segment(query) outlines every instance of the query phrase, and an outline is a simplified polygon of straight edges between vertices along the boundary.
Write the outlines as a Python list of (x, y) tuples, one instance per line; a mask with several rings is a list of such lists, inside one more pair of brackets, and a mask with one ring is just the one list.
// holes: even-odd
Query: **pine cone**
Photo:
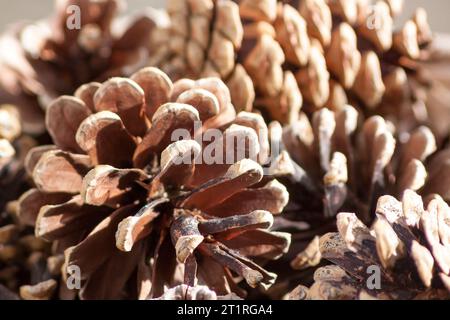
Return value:
[[(207, 78), (196, 81), (183, 79), (173, 84), (166, 75), (154, 67), (138, 71), (131, 79), (113, 78), (102, 84), (91, 83), (79, 88), (75, 97), (61, 96), (49, 106), (45, 123), (57, 147), (43, 146), (30, 151), (26, 165), (37, 187), (20, 199), (20, 216), (31, 223), (36, 220), (35, 234), (49, 241), (55, 241), (56, 253), (66, 252), (66, 265), (80, 267), (82, 284), (80, 294), (83, 299), (154, 297), (162, 296), (164, 286), (206, 284), (219, 295), (244, 292), (235, 285), (241, 276), (250, 287), (269, 287), (277, 276), (265, 270), (250, 258), (274, 259), (286, 252), (290, 242), (289, 234), (267, 231), (273, 220), (272, 214), (280, 214), (289, 198), (282, 184), (268, 177), (263, 180), (263, 169), (256, 161), (264, 159), (268, 130), (261, 116), (244, 112), (236, 114), (226, 85), (217, 78)], [(231, 164), (210, 163), (207, 157), (212, 150), (216, 157), (221, 155), (233, 156)], [(209, 129), (218, 129), (212, 133), (224, 135), (211, 142)], [(234, 139), (245, 143), (245, 149), (235, 147)], [(205, 136), (203, 145), (192, 139), (192, 133), (197, 138)], [(245, 158), (254, 155), (255, 161)], [(262, 138), (259, 144), (257, 131)], [(201, 120), (202, 126), (194, 127)]]
[[(337, 265), (318, 269), (315, 275), (315, 282), (306, 295), (307, 298), (318, 299), (365, 299), (369, 298), (384, 299), (450, 299), (450, 207), (438, 196), (429, 197), (424, 206), (422, 198), (412, 190), (406, 190), (403, 195), (401, 202), (390, 196), (383, 196), (378, 201), (376, 212), (377, 218), (370, 230), (353, 213), (339, 213), (337, 221), (339, 232), (325, 235), (320, 239), (320, 250), (323, 257)], [(381, 280), (378, 288), (368, 287), (369, 277), (373, 272), (368, 272), (369, 268), (380, 271)]]
[(326, 108), (314, 113), (311, 122), (302, 114), (297, 122), (285, 128), (283, 138), (286, 151), (282, 153), (274, 165), (281, 172), (271, 171), (295, 191), (290, 199), (293, 211), (292, 217), (296, 220), (309, 217), (304, 220), (322, 227), (324, 219), (335, 217), (336, 213), (343, 210), (356, 210), (365, 224), (372, 221), (377, 198), (384, 194), (399, 196), (407, 189), (418, 191), (424, 195), (435, 193), (440, 195), (446, 200), (450, 200), (448, 184), (442, 183), (450, 172), (446, 165), (449, 153), (447, 148), (438, 151), (434, 136), (429, 128), (422, 126), (413, 131), (408, 135), (402, 135), (401, 140), (396, 137), (395, 126), (378, 116), (373, 116), (363, 122), (357, 111), (352, 106), (347, 106), (342, 110), (334, 112)]
[[(143, 66), (147, 58), (146, 43), (155, 24), (150, 14), (119, 20), (116, 16), (125, 4), (120, 0), (59, 0), (52, 18), (34, 23), (15, 25), (0, 38), (0, 70), (3, 76), (0, 82), (0, 103), (12, 103), (17, 105), (21, 113), (24, 131), (33, 134), (42, 133), (45, 129), (44, 114), (40, 106), (46, 107), (48, 102), (63, 94), (73, 94), (74, 90), (85, 82), (105, 80), (109, 77), (130, 74)], [(80, 29), (67, 27), (69, 23), (77, 21), (69, 9), (77, 5), (80, 9)]]
[[(378, 1), (372, 6), (370, 1), (309, 0), (305, 1), (249, 0), (234, 1), (239, 4), (240, 22), (236, 15), (236, 8), (223, 25), (219, 19), (222, 6), (234, 8), (230, 1), (197, 0), (193, 1), (172, 1), (168, 7), (172, 23), (172, 40), (170, 44), (173, 57), (162, 67), (171, 74), (188, 74), (195, 79), (206, 69), (208, 75), (217, 75), (226, 81), (233, 67), (244, 68), (235, 85), (229, 84), (235, 105), (240, 109), (249, 110), (253, 96), (246, 88), (250, 88), (249, 75), (256, 92), (255, 107), (262, 107), (268, 118), (289, 124), (296, 120), (305, 99), (305, 110), (309, 113), (326, 106), (337, 110), (350, 103), (363, 111), (366, 115), (381, 114), (397, 125), (402, 133), (423, 124), (429, 125), (436, 134), (440, 132), (418, 93), (419, 88), (426, 88), (423, 82), (416, 86), (417, 66), (415, 62), (426, 54), (426, 49), (432, 38), (425, 11), (419, 8), (414, 17), (399, 31), (393, 31), (393, 19), (402, 11), (402, 1)], [(215, 54), (218, 42), (224, 43), (220, 56)], [(216, 34), (222, 34), (220, 42), (216, 38)], [(240, 31), (243, 25), (243, 40)]]
[[(191, 1), (183, 0), (181, 1), (169, 1), (167, 9), (171, 18), (171, 39), (169, 43), (171, 56), (162, 63), (157, 64), (173, 78), (177, 79), (182, 76), (197, 78), (201, 76), (216, 76), (222, 79), (230, 89), (233, 103), (238, 111), (244, 110), (249, 111), (253, 108), (256, 89), (258, 98), (256, 102), (256, 107), (267, 106), (268, 115), (273, 120), (288, 122), (295, 120), (302, 103), (302, 99), (293, 74), (282, 70), (282, 65), (285, 60), (283, 51), (275, 38), (275, 30), (270, 24), (262, 21), (246, 21), (247, 17), (243, 15), (243, 10), (230, 0), (199, 0)], [(253, 7), (248, 12), (250, 18), (254, 18)]]
[[(434, 136), (427, 127), (420, 127), (407, 136), (403, 135), (401, 139), (395, 137), (394, 127), (379, 116), (374, 116), (364, 121), (354, 108), (347, 106), (342, 110), (334, 112), (327, 109), (322, 109), (314, 113), (310, 122), (304, 114), (300, 114), (300, 119), (292, 125), (285, 128), (282, 135), (285, 149), (273, 164), (269, 172), (286, 186), (290, 194), (290, 201), (283, 215), (276, 218), (274, 229), (293, 233), (293, 241), (290, 252), (271, 266), (280, 276), (279, 287), (286, 289), (292, 285), (300, 283), (307, 284), (312, 275), (309, 267), (315, 266), (321, 261), (317, 255), (318, 241), (315, 237), (335, 230), (335, 216), (339, 211), (356, 212), (364, 224), (371, 224), (375, 216), (376, 202), (379, 197), (387, 194), (398, 197), (407, 189), (416, 191), (425, 196), (436, 193), (449, 200), (448, 176), (450, 172), (447, 164), (449, 155), (448, 149), (437, 149)], [(305, 271), (295, 273), (291, 271), (287, 272), (285, 267), (292, 259), (291, 266), (296, 269)], [(274, 297), (281, 297), (277, 291)]]
[(236, 61), (236, 55), (242, 44), (243, 30), (239, 15), (239, 7), (230, 0), (198, 0), (194, 1), (182, 0), (170, 0), (166, 7), (171, 19), (170, 37), (168, 41), (170, 49), (170, 57), (158, 65), (174, 79), (185, 77), (196, 79), (203, 77), (209, 77), (216, 76), (222, 79), (230, 89), (233, 104), (238, 111), (251, 111), (254, 99), (254, 92), (253, 83), (242, 66)]
[[(324, 106), (335, 110), (342, 109), (349, 102), (367, 115), (380, 114), (396, 124), (399, 131), (406, 132), (420, 125), (429, 125), (441, 142), (442, 136), (431, 112), (417, 93), (420, 88), (426, 88), (423, 83), (417, 84), (417, 61), (426, 55), (426, 50), (432, 38), (425, 11), (421, 8), (398, 32), (393, 29), (394, 18), (401, 12), (403, 1), (378, 1), (374, 4), (369, 0), (346, 1), (334, 0), (300, 0), (287, 1), (265, 0), (260, 1), (239, 0), (241, 18), (244, 23), (244, 30), (252, 30), (244, 33), (244, 43), (239, 56), (255, 84), (257, 94), (256, 105), (265, 107), (272, 118), (287, 123), (295, 121), (296, 115), (302, 104), (302, 96), (305, 101), (303, 108), (308, 114)], [(282, 90), (284, 81), (293, 74), (296, 78), (301, 95), (294, 83), (289, 83), (289, 90)], [(246, 41), (246, 33), (259, 35), (259, 41), (251, 37), (254, 50), (252, 55)], [(275, 102), (269, 98), (277, 97), (280, 92), (284, 92), (284, 98)]]

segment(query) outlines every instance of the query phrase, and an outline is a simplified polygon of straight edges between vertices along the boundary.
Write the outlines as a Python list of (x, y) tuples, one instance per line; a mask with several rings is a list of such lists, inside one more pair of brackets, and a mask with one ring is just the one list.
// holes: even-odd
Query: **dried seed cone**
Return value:
[[(206, 78), (196, 81), (185, 79), (172, 83), (166, 74), (155, 68), (145, 68), (128, 78), (113, 78), (102, 84), (90, 83), (77, 90), (76, 97), (62, 96), (49, 105), (46, 120), (47, 128), (56, 146), (38, 147), (29, 153), (27, 167), (37, 187), (21, 198), (20, 217), (35, 223), (35, 232), (38, 237), (55, 242), (54, 246), (66, 255), (66, 265), (80, 267), (82, 283), (79, 298), (86, 299), (142, 298), (162, 296), (165, 286), (205, 284), (219, 295), (234, 293), (245, 295), (236, 284), (243, 280), (251, 287), (268, 287), (275, 281), (276, 275), (265, 270), (252, 259), (276, 259), (286, 252), (290, 242), (289, 234), (270, 231), (274, 215), (281, 213), (288, 200), (287, 191), (280, 183), (269, 177), (264, 179), (261, 165), (268, 156), (268, 130), (261, 116), (245, 112), (236, 115), (228, 88), (218, 78)], [(37, 199), (30, 204), (30, 195)]]
[[(338, 233), (324, 235), (320, 241), (320, 252), (324, 258), (336, 265), (318, 269), (315, 274), (315, 282), (306, 294), (306, 298), (315, 299), (450, 299), (450, 293), (450, 225), (449, 221), (450, 207), (437, 195), (424, 200), (416, 193), (410, 190), (405, 190), (401, 202), (390, 196), (384, 196), (378, 199), (376, 212), (378, 217), (370, 229), (363, 224), (353, 213), (340, 213), (337, 219)], [(378, 288), (373, 288), (374, 281), (367, 278), (376, 271), (379, 273)]]
[[(169, 43), (174, 56), (166, 62), (164, 69), (171, 75), (187, 73), (196, 78), (206, 69), (208, 75), (217, 75), (226, 81), (232, 66), (238, 66), (243, 76), (235, 77), (247, 85), (230, 85), (233, 101), (239, 110), (248, 109), (255, 94), (255, 107), (261, 107), (268, 118), (285, 123), (291, 123), (296, 120), (303, 103), (308, 113), (324, 107), (340, 109), (350, 102), (369, 115), (376, 113), (387, 117), (405, 132), (422, 124), (429, 125), (437, 133), (433, 119), (429, 117), (416, 93), (411, 87), (417, 73), (414, 62), (419, 60), (432, 38), (425, 11), (421, 9), (398, 32), (393, 29), (394, 19), (402, 10), (402, 1), (362, 1), (327, 1), (323, 0), (285, 1), (268, 0), (264, 1), (235, 1), (239, 6), (239, 20), (236, 8), (231, 1), (198, 0), (194, 1), (173, 1), (167, 8), (171, 17), (171, 34), (174, 40)], [(228, 38), (221, 46), (220, 55), (210, 54), (216, 52), (217, 32)], [(220, 24), (222, 6), (233, 8), (226, 19), (227, 23)], [(249, 76), (256, 92), (250, 95), (244, 88), (250, 88)], [(251, 98), (244, 105), (235, 96)]]
[[(448, 133), (435, 118), (433, 106), (428, 107), (419, 91), (429, 89), (428, 83), (417, 82), (419, 71), (416, 62), (426, 59), (427, 52), (433, 39), (427, 20), (427, 13), (422, 9), (418, 9), (413, 17), (398, 30), (393, 29), (395, 17), (402, 11), (403, 1), (372, 1), (368, 0), (346, 1), (333, 0), (257, 1), (238, 0), (241, 18), (244, 25), (244, 42), (238, 56), (254, 82), (256, 91), (256, 105), (265, 107), (272, 118), (287, 123), (295, 121), (301, 106), (309, 114), (320, 108), (327, 107), (336, 110), (344, 108), (348, 102), (365, 113), (366, 117), (378, 113), (393, 122), (402, 133), (424, 125), (430, 126), (440, 143)], [(288, 80), (292, 74), (297, 81), (297, 86)], [(288, 86), (290, 90), (282, 90)]]
[(300, 119), (279, 133), (283, 140), (285, 150), (277, 158), (269, 172), (286, 186), (290, 194), (290, 201), (283, 215), (275, 220), (274, 230), (290, 231), (293, 235), (294, 241), (290, 253), (283, 258), (292, 261), (291, 265), (294, 269), (306, 270), (298, 273), (284, 273), (279, 287), (288, 287), (293, 284), (308, 283), (312, 271), (307, 267), (314, 267), (321, 261), (317, 254), (318, 242), (313, 238), (335, 230), (335, 217), (338, 212), (356, 212), (359, 219), (369, 226), (375, 218), (377, 198), (387, 194), (400, 198), (405, 190), (413, 190), (424, 196), (438, 194), (447, 201), (449, 193), (447, 178), (450, 172), (447, 165), (449, 153), (448, 149), (437, 149), (436, 141), (430, 129), (426, 127), (420, 127), (401, 140), (397, 138), (394, 126), (379, 116), (373, 116), (364, 121), (362, 116), (352, 107), (347, 105), (343, 110), (337, 111), (322, 109), (314, 113), (311, 122), (304, 114), (300, 114)]
[(43, 110), (51, 100), (63, 94), (72, 94), (77, 87), (91, 81), (102, 81), (109, 77), (130, 74), (144, 65), (148, 52), (146, 48), (148, 39), (157, 22), (153, 20), (154, 15), (148, 14), (120, 19), (116, 17), (124, 4), (121, 0), (65, 0), (57, 2), (53, 17), (33, 23), (15, 25), (0, 37), (0, 70), (3, 76), (0, 82), (0, 103), (12, 103), (18, 106), (22, 117), (23, 129), (26, 133), (37, 134), (42, 133), (45, 129)]
[(366, 223), (372, 222), (377, 197), (386, 194), (401, 196), (405, 190), (410, 189), (425, 195), (433, 193), (441, 195), (445, 200), (449, 200), (449, 189), (445, 179), (449, 172), (446, 164), (449, 154), (448, 149), (437, 149), (436, 140), (430, 129), (424, 126), (418, 128), (399, 140), (394, 126), (379, 116), (373, 116), (366, 120), (352, 107), (348, 105), (343, 109), (335, 112), (328, 109), (322, 109), (314, 113), (311, 121), (303, 114), (295, 124), (286, 127), (283, 133), (285, 152), (279, 156), (272, 173), (284, 181), (293, 190), (303, 190), (303, 192), (293, 192), (291, 197), (292, 215), (297, 221), (302, 215), (312, 222), (317, 219), (318, 226), (323, 227), (324, 217), (332, 218), (340, 211), (358, 208), (359, 217)]

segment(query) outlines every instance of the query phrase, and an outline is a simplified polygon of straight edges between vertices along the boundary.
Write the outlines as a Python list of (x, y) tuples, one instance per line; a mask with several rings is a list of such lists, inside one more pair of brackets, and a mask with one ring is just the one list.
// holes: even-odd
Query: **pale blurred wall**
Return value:
[[(0, 0), (0, 30), (3, 30), (6, 25), (19, 19), (38, 19), (46, 16), (51, 9), (53, 4), (53, 0)], [(434, 31), (450, 32), (450, 0), (406, 0), (406, 4), (405, 17), (401, 18), (403, 20), (411, 15), (416, 7), (421, 6), (427, 9), (429, 13), (432, 26)], [(163, 7), (165, 0), (128, 0), (130, 10), (135, 11), (146, 6)]]
[(414, 12), (415, 8), (422, 7), (426, 9), (429, 14), (430, 23), (434, 31), (439, 32), (450, 32), (450, 0), (405, 0), (406, 5), (403, 20), (410, 17)]

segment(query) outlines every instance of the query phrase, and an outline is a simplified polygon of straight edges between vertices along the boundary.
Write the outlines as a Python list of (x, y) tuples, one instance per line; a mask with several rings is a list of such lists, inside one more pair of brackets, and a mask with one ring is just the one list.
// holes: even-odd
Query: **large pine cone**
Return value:
[[(448, 133), (436, 111), (442, 104), (426, 97), (432, 82), (420, 76), (418, 61), (428, 60), (432, 34), (427, 21), (427, 13), (422, 9), (418, 9), (413, 17), (399, 30), (394, 30), (394, 18), (402, 12), (403, 1), (379, 1), (363, 0), (351, 1), (329, 0), (298, 0), (288, 1), (266, 0), (243, 0), (235, 1), (239, 6), (240, 21), (236, 16), (236, 10), (228, 0), (199, 0), (195, 1), (172, 1), (168, 8), (172, 23), (170, 34), (174, 40), (169, 44), (172, 55), (166, 62), (164, 67), (171, 75), (185, 71), (195, 78), (204, 73), (221, 77), (229, 85), (234, 102), (239, 110), (250, 108), (253, 97), (248, 75), (256, 92), (255, 107), (262, 107), (269, 118), (285, 123), (291, 123), (297, 119), (298, 113), (304, 102), (304, 110), (309, 113), (325, 106), (337, 110), (350, 103), (368, 115), (381, 114), (395, 124), (402, 133), (423, 124), (429, 126), (441, 142)], [(235, 77), (232, 70), (239, 71), (240, 77)], [(220, 43), (224, 49), (219, 52), (216, 48)]]
[[(298, 122), (284, 128), (283, 139), (285, 149), (273, 164), (273, 168), (269, 172), (286, 186), (290, 194), (290, 201), (283, 215), (276, 219), (274, 229), (293, 233), (293, 242), (290, 252), (279, 261), (275, 262), (274, 268), (280, 276), (280, 286), (290, 286), (300, 282), (307, 283), (312, 275), (309, 267), (317, 265), (320, 261), (317, 257), (318, 239), (313, 238), (335, 230), (335, 216), (340, 211), (355, 212), (365, 224), (370, 225), (375, 217), (376, 202), (379, 197), (388, 194), (399, 198), (408, 189), (416, 191), (422, 195), (437, 194), (450, 201), (449, 174), (449, 149), (437, 149), (435, 138), (430, 129), (423, 126), (400, 138), (395, 138), (395, 128), (379, 116), (373, 116), (364, 121), (358, 112), (350, 105), (341, 110), (334, 112), (325, 108), (314, 113), (311, 122), (302, 113)], [(288, 263), (284, 260), (294, 259), (291, 267), (304, 271), (296, 273), (283, 271)]]
[[(67, 266), (78, 266), (81, 270), (82, 285), (79, 295), (85, 299), (161, 296), (165, 287), (183, 283), (193, 286), (198, 282), (207, 285), (219, 295), (235, 292), (245, 294), (236, 284), (242, 278), (251, 287), (269, 287), (277, 276), (265, 270), (250, 258), (276, 259), (286, 252), (290, 242), (290, 234), (269, 231), (274, 215), (281, 213), (288, 200), (287, 191), (279, 182), (263, 175), (262, 164), (268, 153), (268, 130), (261, 116), (244, 112), (236, 115), (227, 86), (217, 78), (207, 78), (196, 81), (184, 79), (173, 84), (165, 74), (153, 67), (138, 71), (130, 78), (113, 78), (102, 84), (92, 83), (81, 86), (75, 97), (61, 96), (48, 107), (46, 124), (56, 146), (38, 147), (30, 152), (26, 164), (37, 186), (19, 199), (20, 217), (31, 224), (36, 220), (35, 235), (54, 242), (55, 254), (65, 251)], [(228, 165), (216, 159), (225, 154)], [(203, 135), (205, 142), (197, 142)], [(195, 125), (202, 120), (202, 126)]]
[(286, 127), (283, 133), (283, 141), (287, 152), (281, 154), (275, 165), (276, 170), (285, 169), (278, 172), (272, 172), (285, 182), (289, 189), (296, 190), (291, 198), (292, 217), (296, 220), (302, 220), (323, 228), (324, 219), (335, 217), (336, 213), (343, 210), (349, 211), (356, 210), (364, 223), (371, 223), (377, 200), (381, 195), (389, 194), (395, 196), (401, 196), (405, 190), (410, 189), (425, 195), (436, 193), (440, 195), (446, 200), (450, 200), (449, 188), (446, 182), (450, 172), (447, 164), (449, 157), (449, 149), (437, 149), (435, 138), (430, 129), (424, 126), (418, 128), (407, 135), (396, 138), (395, 126), (378, 116), (373, 116), (364, 121), (353, 107), (347, 106), (342, 110), (334, 112), (326, 108), (314, 113), (311, 122), (303, 114), (295, 124)]
[[(145, 14), (120, 20), (116, 17), (125, 4), (120, 0), (65, 0), (58, 2), (53, 17), (36, 23), (15, 25), (0, 38), (0, 70), (3, 76), (0, 81), (0, 103), (12, 103), (17, 105), (21, 113), (24, 131), (33, 134), (41, 133), (45, 130), (43, 107), (54, 98), (64, 94), (72, 94), (76, 88), (85, 83), (98, 80), (102, 81), (111, 76), (118, 76), (130, 74), (142, 67), (147, 59), (148, 52), (146, 48), (149, 36), (155, 25), (154, 15)], [(69, 10), (77, 5), (80, 9), (80, 29), (68, 27), (68, 23), (76, 23), (75, 11)]]
[[(320, 239), (320, 250), (322, 257), (337, 265), (317, 269), (315, 276), (315, 284), (305, 293), (300, 286), (291, 298), (300, 297), (315, 299), (365, 299), (369, 298), (386, 299), (450, 299), (450, 208), (439, 196), (429, 197), (424, 206), (422, 198), (410, 189), (403, 194), (401, 202), (390, 196), (384, 196), (379, 199), (376, 211), (377, 218), (370, 230), (353, 213), (339, 213), (337, 221), (339, 232), (325, 235)], [(376, 289), (368, 277), (379, 271), (380, 280)]]
[[(428, 88), (430, 83), (417, 76), (418, 67), (416, 62), (426, 57), (432, 37), (425, 10), (420, 9), (400, 30), (394, 31), (394, 19), (402, 10), (402, 1), (377, 1), (363, 0), (351, 1), (329, 0), (301, 0), (287, 1), (265, 0), (240, 0), (239, 2), (241, 19), (244, 24), (244, 43), (237, 57), (252, 78), (257, 92), (256, 105), (265, 107), (273, 118), (287, 123), (295, 119), (295, 113), (299, 108), (298, 101), (304, 100), (304, 108), (308, 113), (323, 107), (339, 110), (349, 103), (360, 109), (367, 115), (380, 114), (396, 124), (399, 131), (407, 131), (420, 125), (428, 125), (438, 137), (439, 141), (448, 133), (439, 126), (434, 107), (424, 103), (423, 97), (417, 95), (419, 88)], [(290, 80), (295, 75), (301, 94), (297, 93), (298, 89)], [(276, 98), (281, 92), (285, 92), (283, 99)], [(290, 90), (282, 90), (288, 84)]]

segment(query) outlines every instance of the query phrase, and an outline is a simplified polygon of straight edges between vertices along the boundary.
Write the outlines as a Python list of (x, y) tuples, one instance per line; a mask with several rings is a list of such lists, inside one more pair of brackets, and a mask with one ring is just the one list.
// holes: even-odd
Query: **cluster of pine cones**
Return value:
[[(450, 37), (431, 33), (425, 10), (419, 8), (407, 23), (399, 26), (395, 19), (403, 9), (403, 0), (167, 0), (166, 10), (146, 9), (135, 15), (122, 15), (126, 2), (121, 0), (57, 0), (54, 13), (42, 21), (13, 24), (0, 37), (0, 299), (385, 299), (450, 299), (450, 72)], [(74, 18), (68, 7), (80, 7), (79, 27), (70, 28), (67, 21)], [(225, 154), (226, 161), (207, 161), (206, 153), (216, 160)]]

